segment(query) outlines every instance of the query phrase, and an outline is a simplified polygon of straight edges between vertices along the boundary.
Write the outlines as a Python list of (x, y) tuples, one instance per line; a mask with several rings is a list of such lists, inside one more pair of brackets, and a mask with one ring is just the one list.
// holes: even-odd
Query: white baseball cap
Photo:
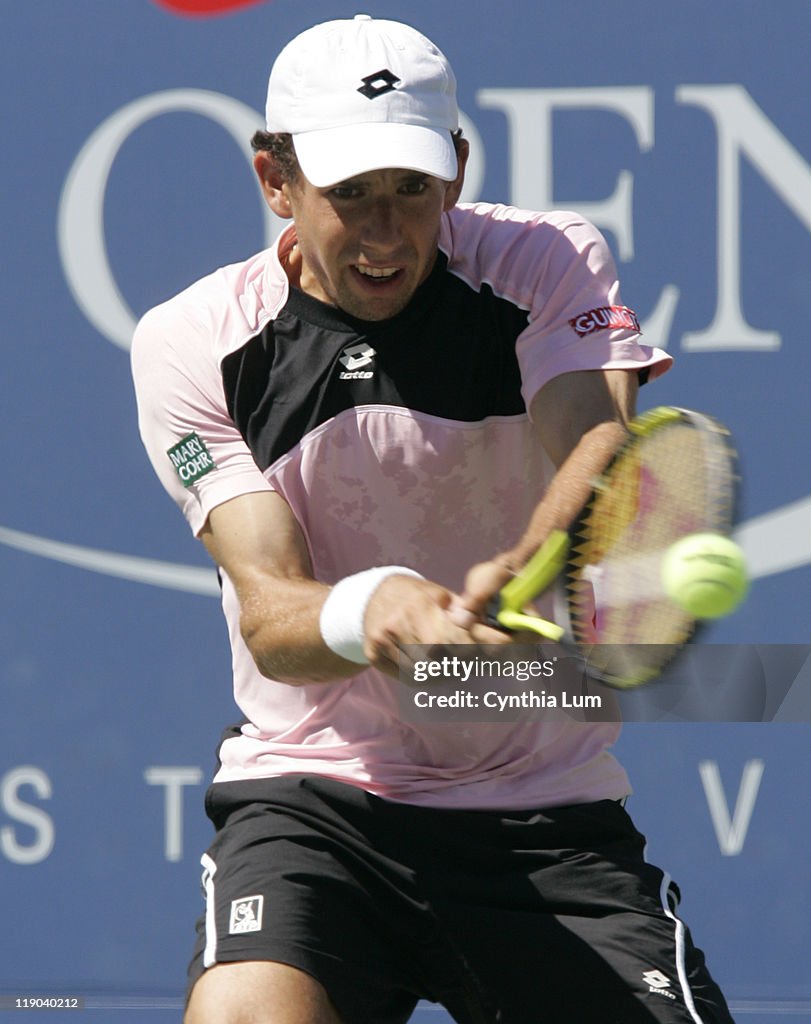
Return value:
[(317, 187), (327, 187), (348, 178), (380, 168), (407, 168), (451, 182), (457, 175), (457, 159), (451, 135), (458, 127), (455, 76), (446, 58), (432, 42), (408, 25), (360, 14), (351, 20), (323, 22), (297, 36), (280, 52), (270, 73), (266, 111), (266, 130), (292, 134), (295, 151), (304, 176)]

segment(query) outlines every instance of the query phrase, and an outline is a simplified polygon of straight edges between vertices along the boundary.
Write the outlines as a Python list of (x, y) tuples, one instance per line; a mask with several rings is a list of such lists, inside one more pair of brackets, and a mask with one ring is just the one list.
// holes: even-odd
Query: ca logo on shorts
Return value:
[(229, 934), (236, 934), (259, 931), (262, 927), (263, 903), (264, 899), (263, 895), (256, 895), (232, 901), (229, 926)]

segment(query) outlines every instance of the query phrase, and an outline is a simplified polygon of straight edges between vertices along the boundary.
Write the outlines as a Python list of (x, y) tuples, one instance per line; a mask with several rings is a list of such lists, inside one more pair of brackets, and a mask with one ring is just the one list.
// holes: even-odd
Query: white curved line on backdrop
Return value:
[(772, 575), (811, 564), (811, 497), (806, 497), (752, 519), (741, 525), (736, 533), (736, 539), (746, 553), (751, 578)]
[(6, 528), (0, 526), (0, 543), (12, 548), (69, 565), (102, 574), (145, 584), (207, 596), (219, 596), (219, 588), (214, 567), (207, 569), (122, 554), (69, 544)]
[[(122, 554), (65, 543), (0, 526), (0, 544), (31, 554), (87, 570), (140, 583), (207, 596), (219, 596), (219, 589), (214, 570)], [(752, 579), (772, 575), (811, 564), (811, 496), (749, 520), (738, 529), (736, 536), (744, 551)]]

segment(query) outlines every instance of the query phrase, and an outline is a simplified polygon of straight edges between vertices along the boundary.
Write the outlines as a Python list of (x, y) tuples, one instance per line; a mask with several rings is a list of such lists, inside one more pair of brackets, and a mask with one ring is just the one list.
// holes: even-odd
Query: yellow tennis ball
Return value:
[(725, 536), (710, 532), (691, 534), (674, 543), (665, 554), (662, 564), (662, 581), (665, 592), (679, 606), (695, 618), (710, 619), (721, 617), (730, 613), (742, 602), (748, 592), (748, 579), (743, 552), (737, 544)]

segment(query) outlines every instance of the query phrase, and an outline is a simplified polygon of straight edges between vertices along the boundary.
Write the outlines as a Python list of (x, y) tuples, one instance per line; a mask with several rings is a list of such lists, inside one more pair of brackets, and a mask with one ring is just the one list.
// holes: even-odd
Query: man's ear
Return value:
[(458, 165), (457, 176), (453, 181), (448, 183), (445, 194), (444, 209), (446, 212), (454, 207), (459, 200), (464, 182), (465, 170), (470, 150), (469, 144), (466, 139), (460, 139), (457, 145), (457, 159)]
[(260, 151), (255, 154), (253, 162), (265, 200), (274, 214), (283, 219), (291, 219), (293, 214), (288, 191), (273, 159), (267, 151)]

